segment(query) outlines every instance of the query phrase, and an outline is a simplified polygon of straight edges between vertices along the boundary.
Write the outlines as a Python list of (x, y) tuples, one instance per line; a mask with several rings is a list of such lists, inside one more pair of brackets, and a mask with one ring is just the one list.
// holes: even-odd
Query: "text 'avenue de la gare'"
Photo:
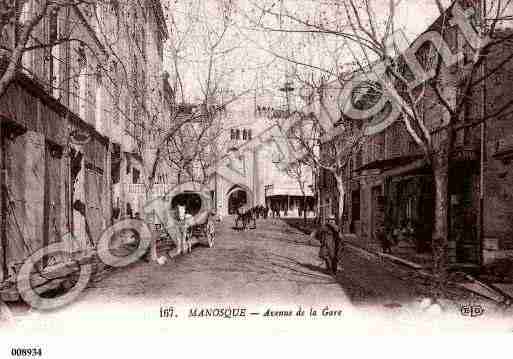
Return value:
[[(263, 311), (252, 311), (245, 307), (207, 308), (192, 308), (188, 310), (187, 315), (188, 318), (214, 318), (231, 319), (253, 317), (268, 317), (273, 318), (296, 317), (321, 317), (330, 318), (341, 317), (343, 313), (343, 310), (339, 308), (332, 308), (328, 306), (316, 308), (310, 307), (311, 308), (282, 309), (268, 308)], [(169, 306), (167, 307), (160, 307), (160, 318), (172, 319), (181, 317), (173, 306)]]

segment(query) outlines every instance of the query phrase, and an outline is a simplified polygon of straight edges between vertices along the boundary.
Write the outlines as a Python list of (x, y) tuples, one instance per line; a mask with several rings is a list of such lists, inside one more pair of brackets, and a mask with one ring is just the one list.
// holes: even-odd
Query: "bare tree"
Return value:
[(302, 197), (302, 207), (303, 219), (305, 226), (307, 222), (307, 198), (306, 191), (307, 181), (307, 177), (310, 173), (309, 172), (310, 167), (302, 161), (297, 161), (289, 164), (286, 168), (286, 174), (291, 178), (296, 181), (299, 187)]
[(210, 2), (196, 0), (186, 4), (175, 4), (170, 20), (175, 35), (169, 46), (168, 52), (173, 72), (173, 85), (179, 101), (177, 105), (178, 117), (191, 119), (187, 125), (182, 127), (177, 136), (169, 140), (166, 158), (167, 162), (180, 173), (201, 182), (207, 181), (209, 170), (221, 159), (219, 139), (227, 129), (223, 119), (231, 105), (241, 100), (252, 91), (254, 85), (253, 81), (241, 84), (237, 77), (248, 70), (247, 64), (238, 63), (237, 59), (244, 54), (243, 43), (234, 22), (234, 2), (230, 0), (218, 0)]
[[(427, 31), (411, 45), (402, 43), (397, 6), (405, 4), (392, 0), (385, 3), (371, 0), (335, 0), (321, 3), (309, 14), (299, 11), (295, 1), (281, 2), (279, 8), (268, 3), (254, 3), (256, 16), (251, 17), (254, 27), (265, 33), (285, 33), (298, 34), (305, 38), (311, 36), (334, 39), (347, 54), (346, 58), (353, 58), (351, 71), (355, 77), (367, 78), (366, 85), (373, 87), (373, 91), (387, 96), (393, 112), (401, 114), (398, 118), (424, 155), (426, 163), (431, 167), (435, 182), (435, 213), (433, 238), (440, 248), (447, 248), (449, 220), (448, 166), (456, 138), (461, 132), (481, 125), (487, 121), (510, 114), (513, 100), (506, 95), (502, 100), (490, 105), (486, 98), (486, 83), (498, 73), (510, 73), (513, 54), (511, 43), (513, 32), (506, 28), (511, 20), (511, 1), (452, 1), (449, 8), (444, 8), (445, 2), (437, 1), (422, 4), (438, 9), (439, 17)], [(339, 68), (320, 66), (287, 54), (275, 53), (280, 59), (311, 70), (340, 77), (348, 71), (347, 66)], [(452, 48), (455, 37), (465, 38), (466, 44), (455, 51), (464, 51), (456, 65), (450, 61), (456, 57)], [(433, 125), (433, 116), (444, 118), (443, 125)], [(281, 19), (278, 27), (273, 21), (274, 17)], [(477, 108), (472, 114), (471, 107)], [(347, 105), (348, 98), (342, 100)], [(443, 278), (447, 273), (439, 273)], [(371, 116), (368, 120), (376, 120)]]
[(290, 115), (288, 121), (295, 123), (291, 126), (277, 119), (276, 123), (286, 140), (285, 146), (290, 147), (285, 149), (289, 154), (283, 155), (281, 166), (292, 171), (303, 170), (305, 165), (318, 173), (325, 170), (332, 175), (336, 182), (338, 194), (338, 212), (336, 218), (337, 223), (341, 229), (344, 212), (344, 204), (347, 182), (350, 177), (349, 162), (355, 154), (359, 152), (364, 141), (365, 136), (363, 131), (355, 129), (349, 126), (344, 127), (341, 123), (337, 132), (339, 136), (328, 136), (323, 126), (323, 117), (332, 115), (324, 105), (324, 95), (326, 91), (325, 84), (317, 88), (318, 114), (311, 111), (293, 111)]

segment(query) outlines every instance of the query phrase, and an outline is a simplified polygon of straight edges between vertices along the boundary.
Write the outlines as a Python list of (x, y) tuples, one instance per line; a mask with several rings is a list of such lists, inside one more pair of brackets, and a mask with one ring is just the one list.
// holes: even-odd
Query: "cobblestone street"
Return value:
[(233, 230), (233, 219), (229, 218), (217, 225), (217, 236), (214, 249), (199, 245), (194, 248), (192, 254), (185, 255), (169, 260), (165, 265), (143, 262), (137, 263), (129, 268), (120, 269), (93, 285), (87, 292), (85, 300), (96, 300), (100, 298), (118, 297), (143, 298), (160, 298), (173, 302), (196, 303), (253, 303), (257, 302), (270, 303), (295, 303), (299, 299), (305, 302), (333, 300), (346, 305), (348, 300), (343, 288), (325, 273), (317, 256), (318, 249), (310, 244), (309, 237), (303, 234), (279, 220), (258, 220), (257, 229), (242, 231)]
[(161, 266), (153, 263), (140, 262), (130, 267), (118, 270), (104, 279), (93, 284), (86, 294), (87, 300), (93, 300), (123, 297), (138, 298), (159, 298), (174, 302), (199, 303), (251, 303), (256, 301), (266, 303), (294, 303), (298, 301), (332, 303), (364, 305), (410, 302), (420, 297), (422, 292), (402, 275), (385, 269), (383, 264), (371, 258), (366, 258), (350, 249), (345, 250), (336, 279), (326, 273), (324, 266), (318, 256), (318, 246), (307, 236), (278, 219), (258, 220), (257, 228), (238, 232), (232, 228), (233, 220), (229, 218), (218, 225), (216, 246), (211, 249), (200, 246), (195, 247), (192, 254), (176, 258)]
[[(394, 321), (417, 320), (420, 300), (425, 296), (427, 285), (410, 273), (349, 248), (345, 250), (336, 278), (327, 274), (318, 256), (318, 245), (310, 241), (310, 237), (300, 232), (279, 219), (258, 220), (256, 229), (237, 231), (232, 228), (233, 220), (229, 218), (217, 225), (217, 238), (215, 248), (196, 246), (191, 254), (177, 257), (162, 265), (140, 261), (128, 267), (117, 269), (100, 278), (96, 278), (76, 302), (52, 313), (33, 312), (18, 317), (24, 329), (41, 330), (40, 326), (66, 334), (69, 315), (84, 325), (80, 329), (90, 333), (92, 328), (108, 331), (109, 325), (96, 328), (94, 319), (100, 308), (103, 320), (110, 317), (119, 331), (119, 320), (129, 319), (144, 319), (140, 323), (153, 331), (164, 323), (159, 312), (163, 308), (174, 307), (178, 318), (186, 320), (184, 326), (165, 326), (166, 330), (173, 328), (192, 328), (183, 330), (196, 330), (191, 324), (189, 310), (195, 308), (247, 308), (248, 313), (256, 312), (255, 319), (265, 319), (265, 310), (295, 310), (299, 307), (335, 310), (342, 310), (345, 318), (373, 318), (374, 326), (378, 317)], [(482, 330), (487, 322), (484, 317), (472, 321), (460, 322), (466, 327)], [(446, 312), (451, 318), (462, 319), (456, 306)], [(216, 320), (202, 322), (203, 329), (216, 324)], [(433, 326), (432, 319), (426, 322), (428, 326)], [(41, 316), (46, 316), (44, 321), (36, 320)], [(129, 331), (133, 330), (130, 326), (123, 329)], [(381, 331), (378, 325), (373, 330)]]

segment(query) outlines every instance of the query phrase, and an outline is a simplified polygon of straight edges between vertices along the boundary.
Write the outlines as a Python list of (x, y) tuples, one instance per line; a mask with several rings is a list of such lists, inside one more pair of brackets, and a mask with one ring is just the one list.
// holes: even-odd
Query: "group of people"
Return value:
[[(237, 208), (236, 213), (235, 224), (236, 228), (246, 229), (250, 222), (253, 221), (253, 228), (256, 228), (256, 220), (261, 218), (263, 219), (267, 219), (272, 211), (273, 218), (280, 216), (279, 212), (276, 208), (272, 209), (266, 206), (262, 205), (258, 205), (252, 207), (240, 206)], [(239, 223), (242, 223), (242, 227), (243, 228), (239, 227)]]
[[(273, 218), (279, 218), (281, 217), (281, 213), (280, 209), (278, 205), (271, 205), (271, 208), (265, 207), (266, 214), (270, 212)], [(300, 206), (301, 207), (297, 207), (297, 213), (298, 217), (302, 217), (304, 213), (304, 209)], [(289, 214), (289, 213), (286, 208), (283, 212), (283, 214), (286, 218)]]
[(270, 207), (261, 205), (256, 207), (258, 212), (262, 218), (266, 219), (272, 215), (273, 218), (280, 218), (281, 216), (280, 210), (278, 206), (273, 205)]
[(252, 208), (252, 209), (256, 217), (256, 219), (263, 218), (263, 219), (267, 219), (269, 211), (269, 209), (267, 206), (259, 205)]
[[(279, 207), (275, 205), (270, 206), (272, 207), (261, 205), (250, 207), (243, 205), (237, 208), (236, 211), (235, 224), (238, 229), (239, 227), (239, 223), (242, 223), (242, 229), (245, 229), (249, 222), (254, 221), (254, 227), (256, 227), (256, 219), (266, 219), (271, 217), (274, 218), (281, 218), (281, 213)], [(283, 215), (287, 216), (287, 211), (285, 211)], [(298, 211), (299, 215), (302, 213)]]
[[(236, 210), (235, 224), (235, 228), (243, 230), (245, 230), (248, 226), (251, 221), (253, 221), (253, 228), (256, 228), (256, 224), (257, 212), (261, 213), (255, 209), (258, 207), (239, 206)], [(241, 222), (242, 226), (239, 225)]]
[[(282, 214), (280, 210), (279, 206), (275, 205), (268, 206), (260, 205), (248, 208), (243, 205), (236, 208), (236, 222), (240, 221), (244, 218), (249, 220), (258, 219), (263, 218), (261, 219), (266, 219), (271, 217), (274, 218), (281, 218)], [(298, 208), (298, 215), (300, 216), (302, 215), (302, 211)], [(287, 211), (285, 210), (283, 214), (287, 217)]]

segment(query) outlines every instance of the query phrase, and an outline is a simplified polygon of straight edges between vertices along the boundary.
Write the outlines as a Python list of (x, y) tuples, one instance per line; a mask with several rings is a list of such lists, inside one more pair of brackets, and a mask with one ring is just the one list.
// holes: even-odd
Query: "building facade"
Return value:
[(261, 153), (260, 149), (245, 150), (245, 144), (256, 140), (253, 136), (264, 129), (262, 118), (256, 118), (251, 110), (239, 109), (234, 106), (232, 108), (228, 108), (220, 123), (218, 135), (216, 142), (216, 165), (210, 181), (210, 186), (214, 194), (217, 213), (221, 218), (228, 215), (234, 214), (237, 208), (243, 205), (252, 206), (263, 204), (263, 189), (261, 179)]
[[(513, 85), (511, 73), (513, 67), (508, 59), (513, 51), (510, 41), (505, 42), (493, 48), (481, 70), (486, 77), (482, 84), (472, 89), (469, 98), (465, 100), (460, 123), (464, 124), (456, 128), (451, 152), (448, 156), (448, 180), (449, 246), (446, 250), (451, 264), (456, 267), (478, 267), (511, 255), (513, 248), (511, 241), (512, 227), (511, 178), (508, 174), (511, 169), (512, 129), (509, 111), (494, 115), (512, 100), (511, 89)], [(344, 173), (345, 189), (343, 226), (344, 232), (355, 233), (361, 245), (381, 250), (382, 245), (375, 235), (377, 229), (384, 226), (386, 234), (396, 239), (395, 254), (413, 258), (431, 257), (433, 228), (435, 213), (435, 188), (433, 170), (420, 148), (408, 132), (403, 121), (397, 120), (382, 132), (365, 138), (361, 151), (353, 155)], [(462, 52), (464, 60), (450, 67), (443, 64), (439, 79), (444, 98), (453, 106), (461, 100), (462, 88), (465, 73), (462, 69), (469, 63), (473, 52), (465, 38), (455, 26), (441, 28), (442, 19), (438, 19), (428, 30), (441, 32), (452, 53)], [(421, 113), (432, 137), (435, 151), (439, 151), (443, 142), (447, 140), (444, 129), (449, 118), (447, 111), (440, 104), (434, 92), (427, 86), (423, 97)], [(339, 198), (334, 177), (328, 172), (324, 171), (319, 178), (323, 205), (328, 211), (335, 212)], [(416, 56), (425, 60), (436, 55), (436, 51), (422, 46)], [(340, 121), (343, 126), (358, 126), (357, 121)], [(508, 37), (509, 29), (498, 31), (499, 36)], [(423, 61), (423, 67), (430, 61)]]
[[(2, 176), (0, 185), (2, 189), (1, 266), (6, 277), (14, 275), (28, 255), (49, 244), (74, 237), (85, 246), (94, 247), (102, 231), (116, 220), (133, 213), (138, 205), (124, 184), (139, 182), (136, 165), (132, 165), (132, 157), (145, 145), (149, 146), (147, 137), (155, 127), (151, 121), (163, 121), (162, 46), (168, 36), (160, 3), (156, 1), (135, 2), (129, 0), (122, 2), (100, 2), (94, 6), (84, 3), (60, 8), (46, 15), (36, 27), (27, 46), (35, 49), (24, 52), (18, 73), (0, 100), (2, 132)], [(25, 1), (20, 12), (20, 22), (30, 18), (38, 10), (36, 1)], [(2, 36), (2, 40), (9, 42), (12, 38)]]

